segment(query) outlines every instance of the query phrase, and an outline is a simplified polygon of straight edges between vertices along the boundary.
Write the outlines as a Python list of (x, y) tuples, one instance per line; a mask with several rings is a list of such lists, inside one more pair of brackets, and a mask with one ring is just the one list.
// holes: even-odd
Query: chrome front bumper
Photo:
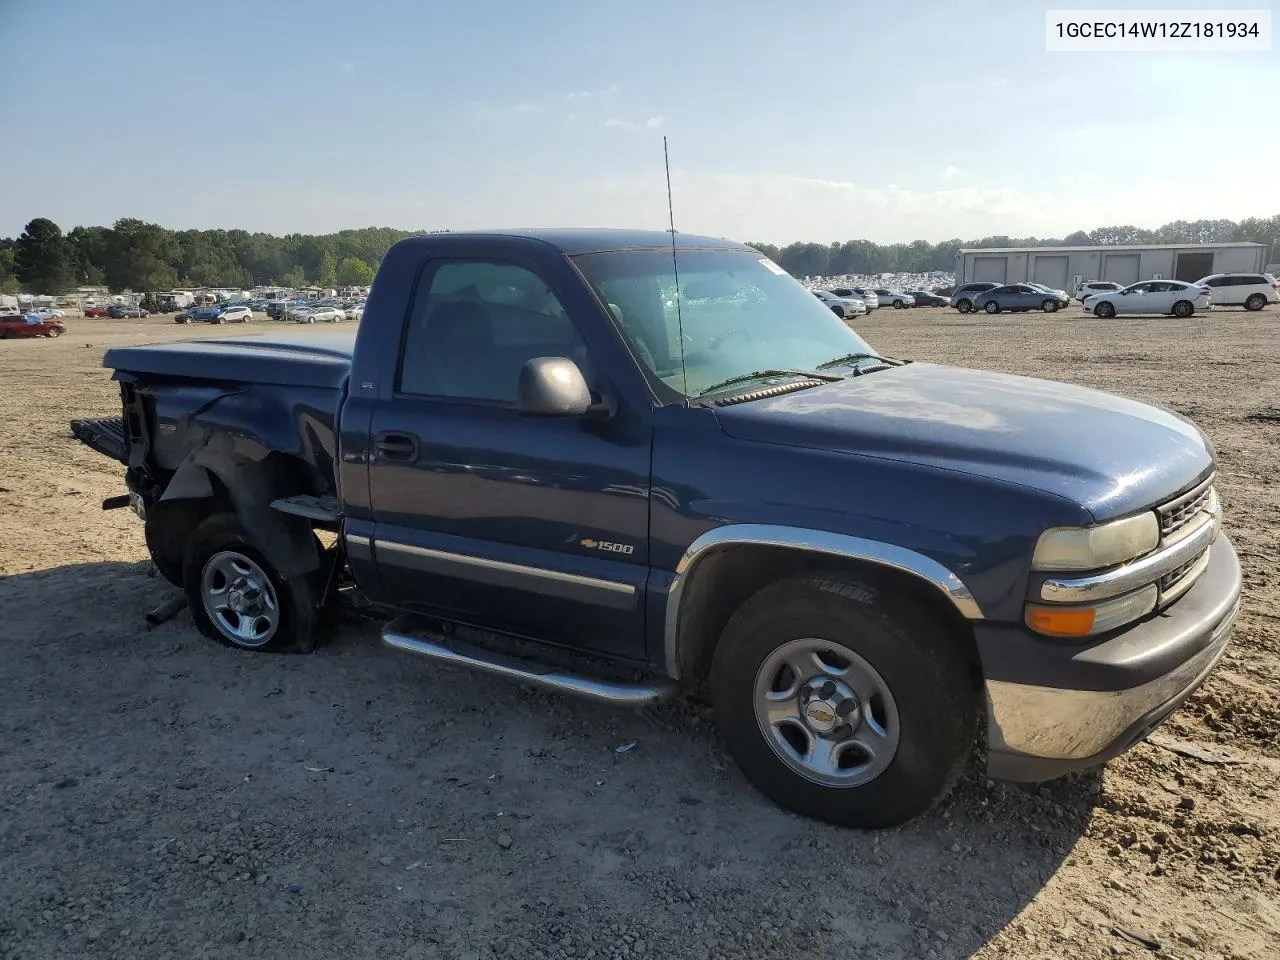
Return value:
[[(1205, 573), (1175, 604), (1130, 628), (1097, 643), (1080, 647), (1058, 647), (1027, 635), (1022, 642), (1008, 632), (984, 634), (978, 638), (987, 678), (988, 768), (994, 778), (1036, 782), (1107, 761), (1144, 739), (1196, 690), (1223, 656), (1240, 606), (1241, 578), (1238, 559), (1228, 538), (1221, 534), (1211, 549)], [(1036, 644), (1041, 656), (1022, 648), (1024, 644)]]

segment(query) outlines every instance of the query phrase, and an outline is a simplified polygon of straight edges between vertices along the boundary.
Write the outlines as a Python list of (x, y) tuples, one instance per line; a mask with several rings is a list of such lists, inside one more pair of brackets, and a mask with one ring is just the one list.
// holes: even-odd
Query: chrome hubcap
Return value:
[(765, 660), (757, 674), (754, 693), (754, 707), (759, 728), (772, 749), (787, 766), (810, 781), (828, 786), (855, 787), (872, 781), (886, 769), (895, 756), (900, 736), (898, 710), (887, 684), (871, 664), (844, 645), (816, 638), (796, 639), (780, 646)]
[(210, 558), (203, 569), (201, 580), (201, 595), (205, 611), (220, 632), (236, 645), (249, 647), (261, 646), (271, 640), (279, 626), (279, 608), (273, 587), (265, 572), (252, 560), (234, 551), (223, 551)]

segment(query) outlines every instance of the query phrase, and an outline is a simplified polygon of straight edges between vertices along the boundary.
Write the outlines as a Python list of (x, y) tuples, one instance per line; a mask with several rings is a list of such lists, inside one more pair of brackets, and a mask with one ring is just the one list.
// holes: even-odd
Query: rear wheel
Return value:
[(1173, 306), (1172, 312), (1175, 317), (1184, 318), (1191, 316), (1194, 312), (1194, 306), (1190, 301), (1182, 300), (1178, 300)]
[(1000, 304), (993, 300), (986, 303), (984, 307), (985, 311), (989, 314), (996, 314), (1000, 312), (1001, 309)]
[(962, 314), (970, 312), (973, 308), (972, 302), (967, 299), (962, 299), (956, 302), (956, 309)]
[(774, 802), (797, 813), (838, 825), (863, 828), (892, 827), (926, 811), (948, 792), (961, 771), (976, 730), (977, 704), (962, 650), (941, 626), (840, 573), (794, 577), (766, 587), (743, 604), (726, 627), (712, 659), (711, 691), (720, 733), (748, 779)]
[(1108, 302), (1103, 302), (1096, 305), (1093, 311), (1096, 317), (1105, 318), (1111, 318), (1115, 316), (1115, 306)]
[(183, 582), (194, 622), (207, 637), (228, 646), (259, 651), (309, 650), (313, 647), (324, 580), (323, 571), (285, 580), (275, 571), (233, 513), (214, 514), (199, 525), (187, 548), (183, 566)]
[(1250, 311), (1259, 311), (1263, 309), (1267, 301), (1265, 296), (1261, 294), (1255, 293), (1247, 298), (1244, 304), (1245, 308)]

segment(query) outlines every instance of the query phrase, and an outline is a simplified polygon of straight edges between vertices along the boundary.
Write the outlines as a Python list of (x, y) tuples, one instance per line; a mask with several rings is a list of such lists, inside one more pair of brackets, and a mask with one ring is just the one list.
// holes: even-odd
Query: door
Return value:
[(1006, 282), (1007, 268), (1007, 257), (989, 256), (976, 256), (973, 262), (973, 281), (988, 281), (1002, 284)]
[(1064, 291), (1068, 289), (1067, 281), (1069, 262), (1068, 256), (1043, 256), (1035, 256), (1033, 280), (1055, 290), (1060, 289)]
[(1145, 298), (1148, 312), (1164, 314), (1172, 312), (1174, 300), (1181, 298), (1183, 289), (1180, 284), (1176, 286), (1166, 281), (1154, 281), (1144, 285), (1148, 288)]
[(1101, 279), (1118, 283), (1122, 285), (1129, 285), (1137, 282), (1139, 278), (1140, 254), (1103, 254), (1103, 274)]
[(1113, 295), (1111, 299), (1117, 314), (1123, 313), (1130, 314), (1143, 313), (1149, 311), (1147, 299), (1149, 283), (1142, 283), (1133, 285)]
[(1012, 305), (1018, 309), (1028, 310), (1038, 308), (1047, 295), (1025, 285), (1019, 284), (1012, 288), (1014, 292)]
[(1185, 252), (1176, 254), (1176, 263), (1174, 279), (1189, 283), (1193, 283), (1212, 274), (1214, 270), (1214, 253), (1210, 252)]
[(547, 418), (523, 415), (515, 405), (520, 369), (530, 358), (556, 356), (574, 359), (595, 393), (607, 397), (609, 386), (594, 367), (579, 328), (552, 287), (530, 265), (474, 259), (441, 259), (425, 263), (410, 312), (394, 397), (376, 402), (371, 413), (370, 497), (374, 518), (374, 552), (385, 598), (396, 605), (535, 638), (625, 656), (643, 656), (643, 590), (647, 572), (648, 501), (651, 435), (646, 412)]

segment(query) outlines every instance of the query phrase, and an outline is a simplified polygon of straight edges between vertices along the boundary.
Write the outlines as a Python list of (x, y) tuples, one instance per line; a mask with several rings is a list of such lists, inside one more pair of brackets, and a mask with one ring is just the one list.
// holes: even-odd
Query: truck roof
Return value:
[[(493, 238), (530, 239), (544, 242), (570, 255), (625, 249), (669, 248), (671, 244), (671, 233), (664, 230), (649, 230), (606, 228), (538, 228), (534, 229), (505, 229), (464, 231), (421, 235), (401, 242), (406, 243)], [(676, 248), (726, 249), (739, 250), (748, 249), (745, 244), (733, 240), (676, 232)]]

